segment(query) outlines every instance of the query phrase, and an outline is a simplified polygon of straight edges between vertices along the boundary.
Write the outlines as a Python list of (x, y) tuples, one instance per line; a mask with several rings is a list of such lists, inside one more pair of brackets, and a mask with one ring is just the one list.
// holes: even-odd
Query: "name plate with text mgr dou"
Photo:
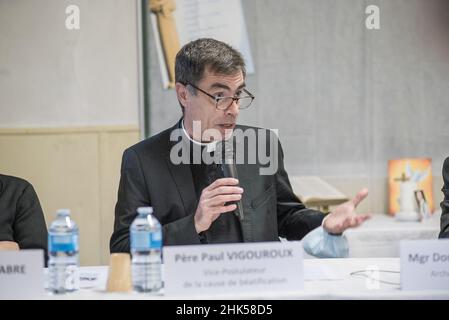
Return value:
[(449, 239), (440, 239), (438, 240), (418, 240), (400, 241), (401, 284), (401, 290), (449, 290)]
[(303, 254), (302, 243), (298, 241), (292, 242), (261, 242), (255, 243), (176, 246), (168, 246), (163, 248), (165, 294), (181, 293), (186, 294), (218, 294), (269, 291), (267, 292), (295, 291), (302, 290), (304, 286), (303, 267)]

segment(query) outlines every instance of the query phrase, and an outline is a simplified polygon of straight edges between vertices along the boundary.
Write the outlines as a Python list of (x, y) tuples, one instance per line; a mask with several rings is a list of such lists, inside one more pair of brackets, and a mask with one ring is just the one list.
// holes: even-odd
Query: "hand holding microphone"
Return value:
[(215, 181), (207, 187), (203, 189), (194, 218), (195, 228), (198, 233), (208, 230), (210, 226), (222, 213), (231, 212), (237, 209), (237, 205), (233, 204), (227, 205), (227, 203), (234, 201), (240, 201), (242, 196), (243, 190), (242, 188), (238, 187), (238, 180), (233, 178), (222, 178)]
[(242, 221), (244, 217), (242, 201), (241, 201), (244, 190), (238, 186), (238, 176), (235, 162), (235, 158), (232, 146), (230, 142), (225, 142), (221, 144), (222, 150), (222, 167), (224, 178), (217, 179), (202, 191), (197, 209), (194, 218), (195, 228), (198, 233), (208, 230), (210, 226), (222, 213), (235, 212), (236, 216)]

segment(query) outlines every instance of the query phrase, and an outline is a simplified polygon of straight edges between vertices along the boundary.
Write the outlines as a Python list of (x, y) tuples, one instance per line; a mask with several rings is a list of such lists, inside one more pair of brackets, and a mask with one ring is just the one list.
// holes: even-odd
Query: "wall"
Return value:
[(137, 126), (127, 126), (95, 127), (91, 126), (82, 128), (26, 129), (0, 129), (0, 167), (3, 174), (15, 175), (26, 179), (32, 183), (40, 200), (48, 227), (55, 216), (56, 210), (60, 208), (71, 208), (73, 218), (80, 228), (80, 262), (84, 265), (103, 265), (109, 263), (109, 240), (113, 229), (114, 211), (118, 187), (121, 158), (124, 149), (139, 140), (139, 130)]
[[(0, 172), (25, 178), (33, 184), (40, 199), (48, 226), (54, 218), (55, 211), (59, 208), (71, 208), (74, 219), (80, 226), (80, 258), (83, 265), (103, 265), (109, 263), (109, 239), (113, 229), (114, 209), (117, 195), (121, 158), (124, 149), (139, 140), (138, 97), (137, 21), (136, 1), (122, 0), (67, 1), (63, 0), (0, 0)], [(68, 30), (65, 26), (65, 9), (70, 3), (80, 7), (80, 30)]]
[[(102, 0), (86, 1), (46, 0), (37, 2), (32, 0), (21, 0), (15, 1), (1, 0), (0, 8), (0, 127), (53, 127), (99, 125), (125, 125), (138, 123), (137, 66), (137, 35), (136, 2), (127, 0)], [(65, 23), (66, 17), (65, 8), (71, 4), (79, 5), (80, 13), (80, 30), (67, 30)]]
[[(240, 123), (278, 129), (285, 153), (286, 167), (291, 175), (319, 175), (343, 188), (349, 195), (366, 184), (372, 193), (361, 207), (361, 211), (382, 212), (387, 211), (386, 194), (387, 160), (405, 157), (432, 157), (436, 187), (434, 191), (436, 202), (442, 201), (441, 169), (443, 161), (449, 154), (449, 109), (447, 103), (449, 88), (449, 3), (444, 0), (345, 1), (311, 0), (242, 0), (256, 72), (247, 78), (248, 89), (257, 96), (254, 105), (240, 113)], [(180, 117), (180, 110), (173, 90), (162, 90), (158, 61), (153, 59), (150, 66), (151, 130), (155, 133), (170, 125)], [(365, 25), (365, 8), (372, 3), (380, 7), (380, 30), (366, 30)], [(156, 57), (154, 41), (150, 40), (150, 56)]]

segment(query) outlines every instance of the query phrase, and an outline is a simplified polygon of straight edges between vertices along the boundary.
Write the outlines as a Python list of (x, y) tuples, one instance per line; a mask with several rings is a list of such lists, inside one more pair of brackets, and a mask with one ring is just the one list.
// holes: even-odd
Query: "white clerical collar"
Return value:
[(207, 143), (195, 141), (196, 140), (192, 139), (186, 130), (184, 124), (184, 119), (182, 119), (181, 123), (184, 135), (193, 143), (200, 146), (206, 147), (207, 152), (214, 152), (216, 148), (218, 141), (214, 141)]

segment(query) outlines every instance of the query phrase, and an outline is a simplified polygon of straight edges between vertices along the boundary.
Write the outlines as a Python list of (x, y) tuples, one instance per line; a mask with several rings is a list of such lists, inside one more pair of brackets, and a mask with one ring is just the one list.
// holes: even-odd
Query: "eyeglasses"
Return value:
[(228, 97), (216, 96), (212, 95), (190, 83), (186, 82), (188, 83), (183, 84), (186, 86), (189, 85), (194, 88), (213, 99), (214, 100), (216, 104), (216, 108), (220, 110), (225, 110), (229, 108), (235, 100), (237, 104), (237, 105), (239, 109), (245, 109), (249, 107), (255, 98), (250, 92), (245, 89), (242, 89), (243, 92), (248, 95), (244, 96), (235, 97), (227, 96)]

